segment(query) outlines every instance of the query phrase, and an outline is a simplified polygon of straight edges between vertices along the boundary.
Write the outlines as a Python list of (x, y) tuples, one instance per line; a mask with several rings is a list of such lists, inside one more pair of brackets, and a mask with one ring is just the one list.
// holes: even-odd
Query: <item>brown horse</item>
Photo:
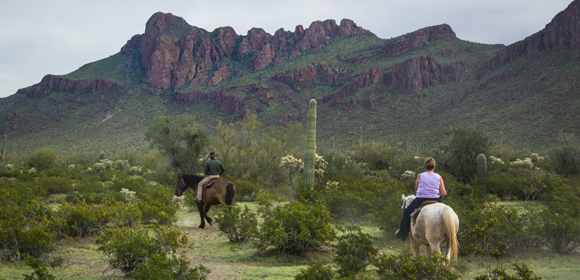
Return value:
[[(211, 225), (213, 225), (213, 219), (212, 219), (206, 215), (212, 205), (217, 205), (225, 203), (227, 205), (232, 205), (236, 195), (236, 189), (232, 182), (221, 179), (216, 180), (210, 187), (206, 188), (203, 197), (204, 198), (203, 202), (196, 202), (201, 220), (199, 228), (204, 229), (206, 220)], [(184, 193), (187, 188), (191, 188), (195, 191), (200, 181), (204, 178), (203, 176), (183, 174), (178, 174), (177, 181), (177, 186), (175, 190), (175, 195), (179, 197)]]

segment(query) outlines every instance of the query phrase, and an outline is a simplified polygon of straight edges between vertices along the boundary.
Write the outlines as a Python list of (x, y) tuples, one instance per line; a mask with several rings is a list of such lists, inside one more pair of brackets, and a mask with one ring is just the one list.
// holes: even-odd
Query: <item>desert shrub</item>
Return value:
[(551, 151), (550, 156), (551, 161), (553, 170), (559, 174), (567, 176), (572, 176), (580, 174), (580, 145), (568, 144), (563, 146), (555, 148)]
[(103, 205), (88, 204), (83, 200), (76, 204), (64, 203), (59, 206), (57, 213), (57, 215), (65, 220), (65, 223), (60, 231), (67, 236), (76, 237), (92, 236), (100, 233), (112, 219), (113, 213), (112, 211)]
[(244, 180), (237, 180), (233, 182), (236, 188), (237, 196), (238, 200), (243, 201), (254, 201), (256, 197), (256, 195), (260, 192), (261, 188), (253, 182)]
[(133, 272), (140, 264), (147, 263), (154, 255), (159, 254), (165, 255), (169, 253), (175, 254), (179, 249), (186, 248), (191, 248), (186, 235), (182, 232), (173, 227), (164, 227), (154, 223), (147, 227), (143, 227), (110, 229), (106, 230), (103, 235), (99, 236), (95, 241), (98, 246), (98, 250), (105, 254), (107, 262), (111, 268), (118, 269), (127, 274)]
[(43, 203), (45, 194), (43, 190), (36, 186), (29, 186), (25, 183), (15, 182), (4, 182), (0, 184), (0, 259), (4, 260), (23, 259), (30, 257), (39, 258), (51, 252), (55, 249), (55, 242), (61, 239), (57, 231), (63, 221), (54, 215), (52, 210)]
[(335, 251), (334, 258), (334, 263), (339, 267), (338, 274), (343, 277), (353, 277), (359, 273), (364, 271), (369, 264), (373, 261), (377, 253), (377, 249), (373, 246), (374, 238), (369, 234), (362, 232), (361, 228), (357, 226), (348, 226), (343, 229), (342, 228), (343, 234), (337, 237), (337, 243), (333, 246)]
[(439, 254), (435, 253), (430, 257), (428, 257), (421, 255), (414, 257), (409, 249), (399, 253), (395, 255), (385, 256), (377, 258), (375, 262), (380, 279), (438, 279), (443, 280), (460, 279), (461, 275), (451, 269), (450, 267), (446, 266), (447, 260)]
[(151, 279), (164, 280), (184, 279), (191, 280), (197, 280), (208, 279), (207, 276), (211, 271), (200, 264), (198, 267), (190, 268), (189, 263), (184, 257), (177, 257), (174, 255), (169, 259), (164, 251), (153, 255), (144, 263), (139, 263), (136, 269), (132, 272), (130, 274), (133, 279), (140, 280), (147, 280)]
[(338, 181), (337, 178), (344, 175), (356, 177), (361, 178), (368, 169), (365, 164), (360, 164), (354, 161), (344, 152), (337, 150), (327, 150), (320, 153), (327, 162), (325, 175), (324, 180)]
[(257, 235), (258, 229), (258, 222), (256, 213), (252, 212), (247, 206), (244, 206), (243, 212), (240, 206), (225, 206), (221, 208), (221, 211), (215, 216), (215, 220), (219, 228), (228, 238), (232, 242), (241, 242), (246, 241)]
[(272, 248), (279, 253), (298, 254), (319, 249), (321, 246), (326, 245), (335, 238), (335, 232), (330, 226), (330, 214), (322, 202), (318, 201), (313, 204), (301, 201), (294, 201), (286, 202), (285, 198), (268, 195), (262, 192), (258, 196), (259, 206), (258, 213), (264, 220), (259, 230), (256, 246), (261, 249)]
[(169, 224), (173, 222), (178, 206), (174, 204), (169, 204), (151, 199), (146, 200), (141, 200), (136, 203), (137, 207), (141, 213), (141, 221), (144, 223), (150, 223), (154, 221), (160, 224)]
[(569, 253), (573, 251), (577, 248), (580, 241), (580, 224), (578, 221), (578, 217), (573, 216), (567, 211), (558, 211), (558, 209), (545, 208), (538, 216), (543, 222), (543, 225), (540, 230), (539, 234), (548, 247), (560, 253)]
[(40, 170), (49, 169), (47, 168), (55, 167), (57, 163), (58, 155), (55, 151), (49, 148), (42, 148), (32, 152), (28, 162), (30, 166)]
[(26, 259), (28, 257), (39, 258), (54, 251), (58, 235), (51, 229), (51, 225), (37, 221), (32, 221), (28, 220), (20, 215), (11, 219), (0, 219), (0, 260)]
[(317, 261), (309, 265), (305, 268), (300, 269), (300, 272), (293, 278), (296, 280), (330, 280), (335, 279), (336, 275), (330, 266), (324, 266), (321, 262)]
[(157, 184), (148, 184), (148, 190), (144, 193), (137, 192), (136, 194), (139, 198), (136, 204), (141, 213), (142, 222), (149, 223), (154, 220), (160, 224), (168, 224), (174, 221), (174, 218), (179, 205), (172, 203), (172, 198), (174, 194), (172, 189), (165, 185)]
[(389, 169), (393, 164), (396, 158), (402, 151), (396, 147), (389, 144), (385, 142), (370, 142), (364, 144), (356, 149), (353, 154), (352, 159), (357, 162), (366, 164), (370, 170), (378, 170)]
[(29, 274), (23, 274), (23, 279), (28, 280), (33, 280), (37, 279), (42, 280), (55, 280), (56, 276), (49, 272), (48, 268), (46, 266), (43, 261), (37, 258), (35, 258), (31, 257), (26, 260), (26, 264), (32, 268), (34, 269), (33, 273)]
[(401, 216), (400, 203), (400, 197), (403, 187), (399, 180), (387, 180), (383, 181), (379, 178), (359, 178), (351, 176), (342, 175), (337, 178), (338, 184), (334, 187), (321, 192), (319, 197), (325, 201), (327, 207), (333, 216), (337, 218), (353, 218), (359, 220), (365, 218), (373, 220), (382, 228), (389, 231), (397, 227)]
[(528, 224), (528, 219), (529, 215), (521, 215), (517, 209), (513, 207), (506, 207), (494, 205), (490, 205), (484, 208), (473, 210), (463, 214), (460, 220), (462, 231), (460, 228), (459, 238), (465, 253), (478, 255), (488, 262), (493, 258), (501, 259), (509, 248), (515, 249), (525, 247), (537, 242), (536, 232), (537, 228), (532, 224)]
[(478, 280), (490, 280), (497, 279), (520, 280), (540, 280), (541, 278), (534, 275), (533, 271), (525, 264), (520, 265), (517, 263), (513, 263), (514, 271), (515, 269), (516, 276), (508, 274), (504, 268), (497, 268), (490, 272), (492, 273), (477, 276), (473, 279)]
[(76, 185), (70, 178), (66, 177), (48, 177), (42, 175), (38, 176), (33, 184), (37, 184), (41, 186), (46, 190), (48, 194), (53, 194), (66, 193), (70, 192), (74, 190)]

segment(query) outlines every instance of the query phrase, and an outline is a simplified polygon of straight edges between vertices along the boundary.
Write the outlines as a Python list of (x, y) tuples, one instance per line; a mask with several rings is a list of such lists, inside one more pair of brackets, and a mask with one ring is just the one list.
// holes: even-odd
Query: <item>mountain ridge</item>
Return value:
[[(141, 133), (156, 116), (185, 113), (193, 114), (210, 130), (220, 120), (229, 122), (255, 115), (267, 125), (282, 125), (292, 121), (303, 122), (308, 100), (319, 99), (320, 143), (334, 137), (346, 143), (360, 137), (360, 130), (370, 140), (394, 137), (423, 143), (424, 139), (442, 139), (448, 132), (449, 126), (479, 125), (491, 134), (501, 131), (516, 145), (548, 147), (559, 132), (578, 134), (580, 120), (568, 112), (580, 108), (578, 81), (580, 33), (578, 24), (580, 1), (576, 0), (538, 32), (509, 46), (478, 44), (460, 40), (447, 24), (426, 27), (388, 40), (378, 38), (371, 32), (344, 18), (338, 25), (335, 20), (315, 21), (308, 28), (298, 25), (294, 31), (278, 30), (272, 35), (259, 28), (253, 28), (244, 35), (239, 35), (230, 27), (220, 27), (211, 32), (190, 25), (180, 17), (165, 13), (156, 13), (147, 21), (145, 33), (135, 35), (113, 56), (88, 64), (69, 74), (60, 76), (47, 75), (39, 83), (20, 90), (0, 103), (0, 129), (28, 150), (40, 144), (38, 137), (47, 139), (46, 145), (57, 147), (65, 138), (81, 147), (94, 146), (96, 142), (109, 142), (120, 150), (126, 142), (140, 150), (147, 150)], [(108, 140), (112, 126), (119, 133), (116, 141)]]

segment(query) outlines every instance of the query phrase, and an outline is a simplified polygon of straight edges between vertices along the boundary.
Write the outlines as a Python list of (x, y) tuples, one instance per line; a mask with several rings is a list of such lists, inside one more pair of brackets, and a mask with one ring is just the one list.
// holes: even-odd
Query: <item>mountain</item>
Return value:
[(145, 33), (133, 36), (115, 55), (86, 65), (67, 75), (47, 75), (37, 84), (23, 89), (0, 101), (0, 128), (9, 138), (11, 150), (18, 154), (47, 146), (63, 152), (95, 151), (102, 142), (109, 151), (147, 150), (142, 134), (153, 119), (162, 115), (192, 114), (214, 134), (218, 121), (233, 122), (255, 114), (264, 125), (283, 125), (291, 121), (305, 122), (309, 99), (318, 100), (318, 147), (328, 145), (332, 136), (339, 145), (346, 145), (361, 137), (366, 140), (390, 139), (425, 146), (432, 145), (449, 135), (449, 127), (479, 125), (496, 139), (502, 131), (504, 143), (520, 148), (546, 149), (550, 147), (560, 132), (579, 134), (580, 84), (580, 0), (575, 0), (542, 30), (510, 46), (481, 44), (460, 40), (449, 25), (444, 24), (428, 27), (388, 40), (382, 39), (348, 19), (317, 21), (305, 28), (299, 24), (294, 31), (279, 29), (272, 35), (259, 28), (250, 29), (246, 35), (239, 35), (230, 27), (217, 28), (211, 32), (190, 25), (180, 17), (167, 13), (156, 13), (147, 21)]

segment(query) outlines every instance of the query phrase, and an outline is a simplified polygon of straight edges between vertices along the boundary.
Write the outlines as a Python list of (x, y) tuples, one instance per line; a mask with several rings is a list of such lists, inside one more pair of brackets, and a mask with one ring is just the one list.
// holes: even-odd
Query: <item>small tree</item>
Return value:
[(209, 137), (203, 126), (196, 123), (194, 117), (190, 115), (180, 115), (172, 119), (166, 116), (162, 116), (158, 118), (150, 125), (145, 133), (146, 140), (150, 142), (151, 146), (158, 149), (161, 153), (169, 158), (172, 166), (175, 170), (183, 172), (192, 173), (201, 170), (201, 164), (198, 159), (202, 157), (204, 150), (209, 142)]
[(438, 161), (438, 166), (456, 177), (470, 183), (471, 180), (477, 172), (476, 163), (477, 156), (480, 154), (489, 154), (489, 151), (491, 143), (491, 138), (478, 127), (472, 126), (470, 127), (459, 127), (452, 130), (451, 135), (447, 142), (442, 146)]

